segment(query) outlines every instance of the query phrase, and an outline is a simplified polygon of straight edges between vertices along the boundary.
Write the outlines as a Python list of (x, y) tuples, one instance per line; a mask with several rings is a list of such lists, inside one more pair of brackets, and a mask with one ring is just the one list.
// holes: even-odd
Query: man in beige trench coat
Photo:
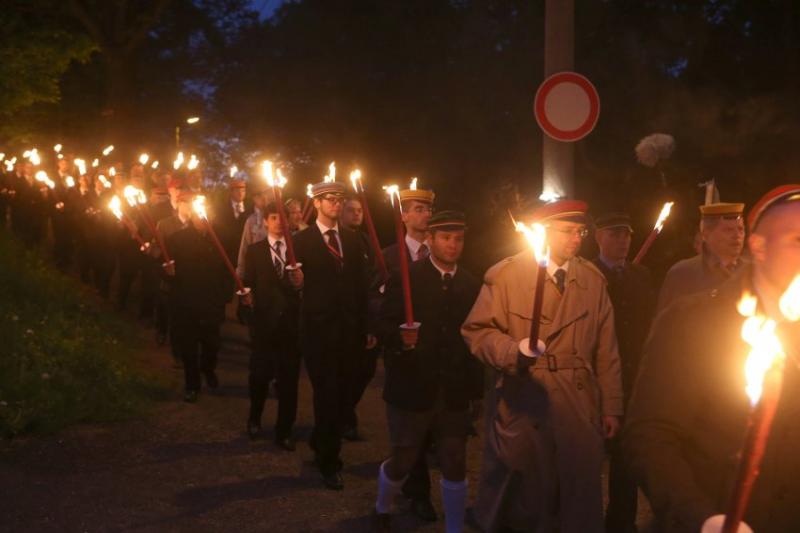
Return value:
[(576, 256), (586, 232), (586, 203), (572, 200), (563, 200), (541, 207), (534, 215), (534, 220), (546, 226), (550, 257), (546, 278), (539, 339), (547, 346), (541, 357), (520, 352), (530, 332), (537, 265), (530, 249), (500, 262), (487, 272), (480, 295), (461, 330), (474, 356), (495, 369), (493, 383), (486, 397), (486, 426), (483, 461), (474, 517), (484, 531), (508, 531), (578, 533), (603, 532), (601, 469), (604, 455), (603, 440), (617, 433), (622, 409), (621, 371), (614, 328), (613, 312), (602, 274), (588, 261)]

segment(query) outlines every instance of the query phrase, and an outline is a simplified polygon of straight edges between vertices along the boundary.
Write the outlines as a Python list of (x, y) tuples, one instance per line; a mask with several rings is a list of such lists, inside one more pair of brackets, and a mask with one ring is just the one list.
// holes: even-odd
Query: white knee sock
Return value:
[(391, 480), (385, 472), (386, 461), (384, 461), (379, 468), (378, 485), (378, 493), (375, 507), (377, 512), (382, 514), (390, 512), (391, 506), (395, 498), (399, 493), (407, 477), (397, 481)]
[(447, 480), (443, 477), (440, 482), (441, 494), (444, 510), (445, 517), (446, 533), (460, 533), (463, 531), (467, 495), (467, 480), (456, 482)]

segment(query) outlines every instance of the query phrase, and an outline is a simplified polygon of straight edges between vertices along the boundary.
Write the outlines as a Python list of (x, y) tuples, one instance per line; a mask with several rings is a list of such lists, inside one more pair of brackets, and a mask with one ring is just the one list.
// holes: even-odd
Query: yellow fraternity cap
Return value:
[(420, 189), (406, 189), (399, 191), (399, 194), (401, 202), (410, 201), (416, 201), (429, 204), (433, 203), (436, 194), (433, 191)]
[(744, 203), (713, 203), (711, 204), (703, 205), (699, 207), (702, 218), (716, 217), (727, 218), (739, 218), (743, 216), (745, 205)]

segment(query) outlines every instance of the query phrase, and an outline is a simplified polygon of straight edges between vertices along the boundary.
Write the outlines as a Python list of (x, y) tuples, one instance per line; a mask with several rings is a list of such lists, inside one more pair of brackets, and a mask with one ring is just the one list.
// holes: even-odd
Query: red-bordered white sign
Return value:
[(599, 117), (600, 109), (600, 103), (599, 96), (595, 87), (587, 78), (574, 72), (560, 72), (549, 77), (541, 84), (536, 93), (534, 104), (534, 111), (537, 122), (544, 132), (553, 139), (566, 142), (573, 142), (583, 138), (591, 132), (595, 126)]

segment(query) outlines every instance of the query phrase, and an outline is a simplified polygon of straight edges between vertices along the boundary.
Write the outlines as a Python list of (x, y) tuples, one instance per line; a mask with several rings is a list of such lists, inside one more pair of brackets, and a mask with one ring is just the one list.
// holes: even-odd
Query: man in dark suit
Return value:
[[(429, 255), (428, 232), (428, 223), (432, 215), (432, 208), (435, 195), (433, 191), (422, 189), (408, 189), (400, 190), (400, 195), (402, 218), (406, 230), (404, 251), (411, 263), (423, 259), (427, 259)], [(426, 451), (431, 445), (430, 441), (423, 449), (403, 488), (403, 494), (411, 500), (412, 511), (419, 517), (426, 521), (434, 521), (438, 518), (430, 499), (431, 483), (426, 458)], [(398, 275), (400, 264), (398, 243), (394, 243), (383, 249), (385, 261), (390, 275)], [(380, 292), (372, 291), (370, 297), (382, 299)], [(379, 301), (377, 307), (381, 307)]]
[[(643, 347), (651, 322), (655, 305), (655, 296), (649, 271), (645, 267), (627, 262), (631, 242), (632, 228), (629, 215), (622, 213), (609, 213), (597, 217), (595, 224), (596, 230), (595, 235), (600, 254), (592, 261), (608, 280), (607, 290), (614, 310), (615, 328), (622, 367), (622, 380), (625, 402), (629, 399), (637, 373)], [(609, 500), (606, 516), (606, 530), (623, 533), (635, 533), (636, 527), (638, 488), (630, 473), (625, 456), (621, 448), (620, 438), (616, 437), (610, 444), (611, 452), (609, 479)]]
[(302, 263), (304, 282), (300, 318), (300, 332), (301, 346), (314, 392), (315, 423), (310, 443), (315, 452), (317, 465), (320, 470), (325, 486), (333, 490), (342, 490), (340, 450), (341, 446), (341, 423), (352, 404), (353, 363), (367, 342), (367, 271), (364, 253), (358, 237), (348, 230), (340, 228), (339, 221), (345, 188), (342, 183), (326, 182), (313, 185), (312, 192), (318, 215), (315, 223), (295, 236), (297, 260)]
[(414, 320), (422, 324), (417, 328), (407, 328), (404, 318), (404, 302), (399, 275), (393, 276), (388, 285), (381, 313), (381, 337), (385, 345), (386, 379), (383, 396), (387, 406), (387, 417), (392, 448), (391, 457), (380, 466), (378, 494), (375, 511), (377, 530), (388, 531), (390, 506), (419, 457), (426, 449), (429, 433), (435, 435), (442, 474), (441, 489), (447, 531), (462, 531), (467, 493), (466, 472), (466, 442), (471, 423), (470, 402), (480, 396), (483, 381), (481, 364), (471, 356), (460, 330), (480, 290), (480, 281), (457, 264), (464, 247), (465, 222), (463, 214), (444, 210), (430, 218), (430, 257), (410, 265), (411, 286)]
[(240, 242), (245, 222), (252, 211), (245, 206), (246, 184), (242, 179), (231, 179), (229, 183), (229, 190), (224, 201), (217, 205), (214, 212), (215, 226), (219, 228), (219, 237), (230, 260), (234, 266), (237, 262)]
[(252, 291), (242, 298), (244, 304), (252, 307), (251, 330), (253, 335), (249, 374), (250, 409), (247, 425), (248, 436), (255, 439), (261, 434), (261, 419), (270, 381), (275, 377), (278, 397), (278, 408), (275, 425), (275, 443), (287, 451), (295, 451), (295, 442), (292, 431), (296, 418), (299, 374), (301, 358), (297, 337), (300, 279), (292, 277), (301, 274), (300, 270), (287, 270), (286, 242), (277, 206), (273, 201), (264, 208), (263, 222), (267, 231), (267, 239), (251, 244), (246, 251), (243, 282)]
[[(170, 278), (171, 326), (176, 346), (183, 362), (185, 378), (185, 402), (196, 403), (201, 384), (201, 371), (208, 387), (213, 389), (219, 385), (215, 371), (217, 355), (220, 345), (220, 326), (225, 316), (225, 306), (228, 296), (225, 283), (227, 274), (224, 264), (209, 235), (208, 222), (191, 213), (188, 225), (169, 236), (166, 244), (174, 262), (174, 274)], [(180, 202), (191, 202), (191, 194), (186, 191), (180, 198)]]
[(676, 533), (720, 530), (731, 496), (744, 435), (753, 408), (746, 392), (745, 365), (752, 348), (742, 338), (743, 317), (736, 308), (745, 293), (757, 298), (756, 315), (776, 321), (776, 332), (786, 354), (782, 390), (758, 476), (744, 518), (753, 531), (761, 533), (800, 531), (800, 455), (796, 452), (800, 438), (800, 373), (797, 363), (798, 324), (783, 304), (797, 304), (797, 296), (782, 302), (782, 296), (800, 271), (800, 185), (784, 185), (769, 192), (752, 208), (747, 221), (749, 231), (748, 246), (753, 260), (720, 286), (680, 299), (658, 314), (647, 342), (626, 420), (623, 439), (634, 472), (652, 506), (659, 531)]

